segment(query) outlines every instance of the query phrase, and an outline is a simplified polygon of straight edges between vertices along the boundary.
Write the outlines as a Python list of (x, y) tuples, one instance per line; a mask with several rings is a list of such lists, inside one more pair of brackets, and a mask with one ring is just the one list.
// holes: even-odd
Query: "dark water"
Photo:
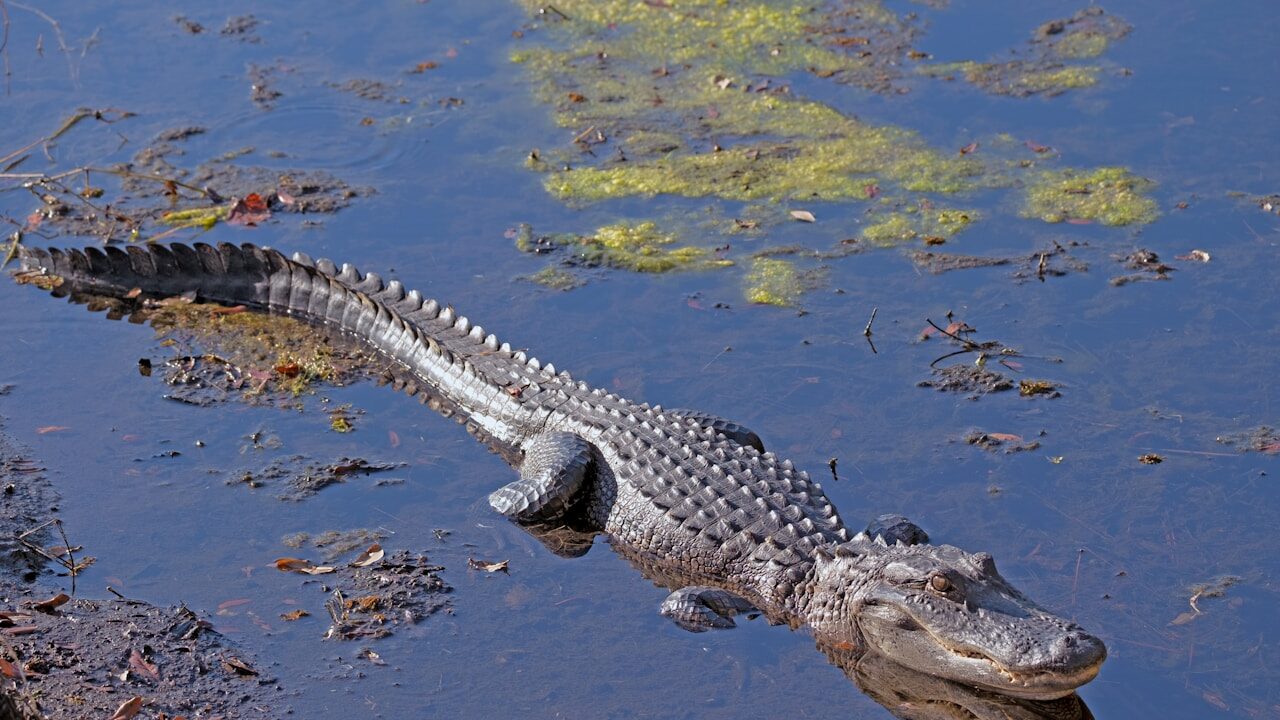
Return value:
[[(1088, 272), (1017, 284), (1006, 267), (929, 275), (893, 249), (831, 261), (827, 286), (804, 297), (805, 313), (745, 304), (735, 274), (638, 275), (600, 270), (586, 287), (560, 294), (515, 279), (545, 264), (515, 250), (503, 231), (525, 221), (548, 231), (587, 231), (621, 217), (653, 217), (708, 204), (659, 197), (570, 208), (549, 197), (522, 161), (530, 149), (564, 146), (571, 137), (531, 95), (525, 75), (507, 59), (527, 18), (515, 4), (432, 1), (350, 6), (227, 4), (218, 10), (134, 1), (91, 10), (69, 1), (41, 5), (65, 35), (69, 59), (46, 21), (10, 5), (10, 91), (0, 98), (0, 154), (49, 133), (77, 106), (123, 108), (137, 117), (76, 128), (16, 172), (124, 161), (162, 129), (192, 124), (209, 128), (185, 143), (184, 163), (253, 145), (245, 164), (324, 170), (377, 192), (310, 227), (291, 217), (254, 229), (218, 226), (201, 239), (259, 242), (384, 269), (594, 383), (662, 404), (706, 408), (753, 426), (774, 450), (818, 474), (837, 456), (841, 478), (825, 489), (852, 523), (885, 511), (905, 511), (939, 540), (995, 554), (1004, 574), (1032, 596), (1104, 637), (1112, 653), (1100, 677), (1081, 691), (1098, 718), (1280, 717), (1275, 458), (1214, 440), (1278, 421), (1274, 387), (1280, 320), (1275, 273), (1280, 221), (1249, 198), (1280, 191), (1280, 106), (1275, 95), (1280, 17), (1269, 3), (1124, 2), (1107, 6), (1136, 27), (1107, 57), (1133, 75), (1055, 99), (996, 99), (954, 84), (892, 98), (805, 80), (804, 91), (868, 121), (914, 128), (935, 146), (959, 148), (976, 136), (1003, 131), (1053, 146), (1076, 167), (1119, 164), (1155, 181), (1162, 218), (1140, 229), (1023, 221), (997, 203), (950, 251), (1022, 255), (1056, 242), (1087, 242)], [(90, 596), (110, 584), (130, 596), (214, 613), (219, 628), (256, 653), (291, 691), (298, 717), (484, 717), (501, 711), (527, 717), (888, 717), (818, 654), (807, 636), (749, 621), (735, 632), (687, 635), (656, 614), (664, 594), (603, 546), (576, 561), (557, 558), (490, 511), (482, 498), (512, 473), (456, 426), (403, 396), (365, 384), (321, 393), (364, 410), (352, 435), (331, 433), (327, 415), (229, 404), (197, 409), (164, 400), (164, 386), (135, 372), (136, 359), (155, 350), (151, 328), (113, 322), (8, 283), (0, 284), (0, 380), (17, 385), (2, 406), (11, 430), (52, 468), (70, 534), (99, 560), (79, 581)], [(319, 611), (322, 591), (268, 567), (291, 532), (382, 527), (388, 546), (428, 551), (455, 588), (454, 610), (374, 645), (387, 668), (355, 659), (359, 645), (321, 641), (324, 621), (281, 622), (294, 601)], [(1049, 401), (1001, 393), (976, 400), (918, 387), (934, 357), (956, 348), (918, 337), (928, 317), (940, 322), (949, 309), (988, 338), (1022, 350), (1023, 376), (1053, 380), (1063, 396)], [(987, 57), (1019, 41), (1038, 23), (1079, 9), (1062, 3), (953, 3), (945, 11), (911, 6), (931, 19), (927, 48), (939, 58)], [(228, 474), (287, 453), (406, 461), (402, 486), (353, 481), (298, 504), (224, 482)], [(1169, 281), (1110, 286), (1120, 258), (1143, 246), (1178, 266)], [(1039, 440), (1039, 449), (1010, 455), (983, 452), (960, 439), (974, 428)], [(22, 222), (39, 201), (20, 189), (0, 193), (0, 217)], [(251, 102), (251, 65), (266, 69), (280, 96), (268, 110)], [(332, 86), (367, 77), (391, 84), (390, 101), (367, 100)], [(227, 17), (252, 12), (260, 22), (250, 42), (218, 33)], [(467, 572), (466, 558), (511, 559), (510, 575)], [(1199, 597), (1189, 622), (1195, 586), (1236, 577), (1222, 597)], [(280, 450), (243, 449), (257, 429), (280, 438)], [(804, 241), (798, 224), (781, 226), (767, 242)], [(876, 355), (859, 335), (874, 306)], [(1195, 247), (1211, 253), (1209, 264), (1171, 260)], [(207, 29), (191, 36), (172, 20), (181, 12)], [(430, 59), (440, 66), (419, 75), (405, 72)], [(828, 218), (858, 212), (822, 204)]]

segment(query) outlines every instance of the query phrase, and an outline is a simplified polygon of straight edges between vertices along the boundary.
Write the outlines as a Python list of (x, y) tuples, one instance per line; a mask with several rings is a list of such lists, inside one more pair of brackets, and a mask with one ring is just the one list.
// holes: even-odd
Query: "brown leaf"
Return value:
[(309, 560), (293, 558), (281, 558), (274, 561), (278, 570), (297, 572), (313, 575), (325, 574), (334, 572), (336, 568), (329, 566), (317, 566)]
[(142, 707), (144, 702), (143, 696), (134, 696), (120, 705), (108, 720), (129, 720), (138, 714)]
[(1148, 453), (1139, 457), (1138, 461), (1143, 464), (1152, 465), (1162, 463), (1165, 459), (1161, 456), (1154, 453)]
[(1019, 435), (1006, 433), (997, 433), (994, 432), (990, 433), (986, 433), (987, 436), (993, 439), (1003, 442), (1014, 442), (1019, 443), (1023, 442), (1023, 438)]
[(811, 212), (804, 210), (793, 210), (788, 214), (794, 219), (803, 222), (811, 223), (816, 222), (816, 218)]
[(129, 292), (125, 294), (125, 299), (131, 299), (136, 298), (141, 295), (142, 291), (140, 287), (133, 287)]
[(502, 572), (508, 572), (508, 568), (509, 560), (494, 562), (479, 560), (472, 558), (468, 558), (468, 567), (490, 573), (501, 571)]
[(271, 217), (271, 213), (265, 200), (256, 193), (252, 193), (235, 203), (227, 216), (226, 222), (233, 225), (254, 226), (265, 221)]
[(60, 593), (50, 598), (32, 605), (33, 609), (41, 612), (50, 613), (60, 606), (64, 604), (70, 600), (70, 596), (64, 593)]
[(979, 147), (979, 141), (973, 141), (960, 149), (959, 152), (960, 155), (966, 155), (975, 152)]
[(255, 676), (259, 673), (250, 666), (237, 658), (224, 658), (221, 665), (228, 671), (243, 676)]
[(161, 680), (157, 666), (147, 661), (137, 649), (132, 649), (129, 661), (129, 666), (137, 673), (157, 681)]
[(310, 615), (310, 613), (302, 609), (294, 609), (296, 610), (281, 614), (281, 618), (287, 621), (294, 621)]
[(366, 567), (380, 561), (384, 556), (384, 551), (378, 543), (374, 543), (350, 564), (354, 567)]
[(12, 679), (24, 680), (24, 674), (21, 668), (0, 657), (0, 674)]

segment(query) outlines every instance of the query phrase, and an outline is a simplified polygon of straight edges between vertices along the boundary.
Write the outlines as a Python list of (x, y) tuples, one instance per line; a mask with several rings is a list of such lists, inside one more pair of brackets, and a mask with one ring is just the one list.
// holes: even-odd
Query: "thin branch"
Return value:
[(926, 318), (927, 323), (940, 332), (947, 336), (960, 342), (965, 346), (967, 351), (981, 349), (981, 346), (977, 343), (962, 337), (956, 335), (940, 327), (930, 319)]
[(0, 37), (0, 62), (2, 60), (5, 84), (5, 93), (7, 97), (11, 94), (11, 70), (9, 56), (7, 47), (9, 38), (10, 22), (7, 7), (4, 0), (0, 0), (0, 19), (3, 25), (2, 32), (2, 37)]
[(53, 18), (41, 10), (27, 5), (10, 0), (13, 7), (31, 12), (49, 23), (52, 28), (60, 48), (67, 61), (70, 80), (74, 88), (79, 89), (78, 69), (75, 63), (70, 49), (66, 42), (59, 23)]

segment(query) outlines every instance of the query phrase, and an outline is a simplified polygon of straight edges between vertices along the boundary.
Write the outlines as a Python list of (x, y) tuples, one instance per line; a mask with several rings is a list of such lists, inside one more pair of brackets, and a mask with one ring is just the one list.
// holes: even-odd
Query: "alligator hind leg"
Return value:
[(739, 423), (716, 415), (699, 411), (682, 409), (676, 409), (669, 412), (684, 418), (694, 420), (704, 427), (723, 434), (728, 438), (742, 445), (752, 446), (761, 453), (765, 452), (764, 444), (758, 434)]
[(513, 520), (524, 522), (549, 522), (559, 519), (580, 497), (584, 486), (595, 471), (595, 449), (593, 445), (576, 434), (564, 432), (548, 432), (536, 436), (525, 445), (523, 460), (520, 467), (520, 478), (489, 495), (489, 503), (495, 510)]
[(706, 586), (688, 586), (672, 592), (661, 605), (661, 614), (670, 619), (682, 628), (691, 632), (701, 632), (715, 628), (724, 629), (736, 627), (732, 615), (753, 610), (754, 606), (742, 597), (721, 588)]

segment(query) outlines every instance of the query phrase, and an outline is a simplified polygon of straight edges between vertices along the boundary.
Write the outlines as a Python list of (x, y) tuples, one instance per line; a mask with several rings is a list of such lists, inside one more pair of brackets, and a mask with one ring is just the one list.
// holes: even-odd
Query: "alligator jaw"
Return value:
[(1037, 700), (1052, 700), (1067, 696), (1096, 677), (1105, 659), (1105, 649), (1090, 636), (1081, 635), (1097, 645), (1098, 651), (1076, 668), (1019, 668), (1003, 663), (978, 647), (956, 642), (931, 631), (902, 608), (887, 604), (865, 605), (857, 623), (862, 636), (879, 651), (910, 666), (912, 655), (928, 656), (929, 667), (923, 671), (961, 683), (1012, 697)]

